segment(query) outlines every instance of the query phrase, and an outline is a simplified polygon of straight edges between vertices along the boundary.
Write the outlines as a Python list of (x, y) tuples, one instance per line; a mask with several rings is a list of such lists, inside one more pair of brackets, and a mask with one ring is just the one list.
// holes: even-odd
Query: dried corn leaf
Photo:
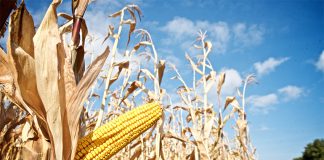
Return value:
[(63, 18), (69, 21), (73, 19), (74, 18), (70, 15), (66, 13), (58, 13), (58, 16)]
[(192, 69), (196, 71), (198, 73), (202, 75), (204, 75), (204, 74), (193, 61), (187, 53), (186, 52), (185, 58), (186, 56), (186, 59), (190, 62)]
[(10, 65), (8, 63), (8, 56), (0, 47), (0, 71), (1, 69), (0, 76), (0, 83), (4, 84), (5, 83), (11, 83), (12, 85), (13, 81), (13, 76), (11, 72)]
[(46, 160), (50, 159), (51, 155), (50, 157), (51, 147), (49, 142), (41, 138), (39, 138), (35, 140), (29, 140), (22, 146), (21, 153), (20, 153), (24, 160), (25, 159), (33, 159), (42, 160)]
[(26, 122), (23, 127), (21, 136), (22, 142), (25, 142), (29, 139), (34, 137), (35, 135), (34, 136), (32, 129), (31, 131), (31, 127), (30, 122)]
[(208, 149), (205, 143), (204, 143), (202, 138), (201, 135), (198, 130), (190, 128), (190, 130), (195, 140), (195, 142), (197, 145), (199, 152), (200, 158), (204, 160), (206, 159), (210, 159), (209, 156)]
[(84, 56), (85, 52), (83, 46), (79, 46), (76, 50), (76, 55), (74, 63), (73, 70), (76, 82), (77, 85), (82, 78), (85, 70), (85, 68)]
[(226, 97), (226, 101), (224, 107), (224, 111), (228, 106), (230, 103), (234, 108), (239, 109), (240, 109), (240, 106), (238, 102), (235, 97), (228, 96), (230, 97)]
[(157, 65), (158, 71), (158, 75), (159, 85), (161, 85), (162, 80), (165, 68), (165, 60), (160, 60), (158, 66)]
[(221, 76), (220, 74), (219, 79), (217, 87), (217, 93), (220, 94), (221, 90), (222, 87), (225, 81), (225, 73), (221, 73)]
[(33, 20), (26, 8), (24, 2), (23, 2), (17, 10), (15, 10), (11, 16), (9, 28), (8, 46), (8, 54), (11, 62), (13, 62), (15, 70), (17, 71), (17, 79), (20, 91), (21, 91), (22, 97), (33, 111), (44, 120), (46, 116), (45, 110), (44, 110), (42, 102), (38, 93), (36, 85), (35, 64), (33, 57), (34, 55), (34, 45), (32, 40), (35, 33)]
[(10, 61), (7, 54), (0, 48), (0, 68), (4, 69), (3, 72), (0, 73), (0, 83), (1, 85), (0, 90), (4, 89), (4, 91), (8, 98), (19, 107), (24, 110), (31, 114), (34, 112), (27, 106), (27, 105), (23, 100), (19, 88), (15, 87), (18, 86), (17, 81), (17, 73), (14, 66), (12, 61)]
[(53, 0), (52, 2), (53, 6), (54, 4), (56, 8), (60, 3), (61, 5), (62, 0)]
[(134, 81), (134, 83), (133, 81), (127, 90), (121, 101), (122, 102), (123, 101), (131, 94), (138, 88), (141, 88), (143, 84), (139, 81)]
[[(141, 69), (138, 75), (140, 75), (142, 73), (143, 73), (152, 80), (155, 81), (156, 80), (152, 73), (147, 69)], [(138, 76), (138, 77), (139, 77), (140, 76)]]
[(210, 138), (211, 130), (213, 126), (214, 122), (213, 124), (214, 120), (214, 118), (209, 118), (205, 124), (204, 129), (204, 135), (205, 137), (203, 138), (208, 139)]
[(66, 101), (68, 102), (73, 94), (75, 94), (74, 91), (76, 87), (76, 83), (74, 73), (72, 69), (72, 66), (69, 59), (67, 58), (65, 58), (64, 69), (64, 77), (65, 87), (65, 91)]
[(48, 125), (52, 135), (53, 140), (51, 140), (54, 146), (54, 151), (56, 159), (63, 159), (63, 143), (69, 143), (63, 140), (63, 129), (61, 115), (65, 108), (65, 100), (64, 85), (63, 77), (63, 73), (60, 76), (59, 69), (62, 70), (61, 66), (59, 66), (59, 61), (62, 57), (60, 52), (63, 50), (58, 47), (64, 47), (59, 43), (61, 43), (61, 39), (57, 23), (56, 9), (56, 5), (53, 4), (61, 1), (54, 1), (49, 7), (40, 26), (35, 35), (33, 39), (35, 47), (35, 61), (37, 89), (44, 105), (46, 112)]
[(142, 151), (141, 146), (137, 146), (135, 149), (134, 153), (133, 154), (130, 158), (130, 160), (134, 160), (139, 158), (142, 153)]
[(89, 68), (82, 79), (81, 80), (74, 92), (74, 93), (71, 98), (67, 103), (67, 113), (69, 114), (63, 114), (68, 117), (68, 121), (70, 132), (72, 143), (72, 149), (71, 160), (72, 158), (73, 160), (76, 149), (77, 141), (79, 138), (79, 119), (81, 112), (83, 108), (83, 102), (86, 100), (88, 91), (91, 86), (96, 79), (102, 68), (105, 62), (105, 61), (109, 54), (109, 49), (107, 46), (107, 48), (104, 52), (104, 53), (97, 57), (89, 67)]
[(25, 6), (24, 2), (22, 2), (18, 9), (13, 12), (11, 16), (10, 23), (10, 38), (9, 43), (7, 47), (9, 48), (12, 43), (20, 47), (27, 53), (32, 57), (34, 57), (34, 50), (33, 37), (35, 34), (34, 23), (32, 18)]
[(205, 49), (207, 49), (206, 53), (207, 51), (207, 54), (210, 53), (210, 52), (212, 48), (212, 43), (209, 41), (205, 41), (204, 45)]
[(104, 39), (102, 43), (104, 43), (109, 37), (113, 35), (114, 31), (114, 26), (110, 25), (108, 27), (108, 32)]
[(17, 70), (18, 76), (17, 78), (20, 91), (21, 91), (22, 97), (24, 100), (28, 105), (38, 116), (44, 120), (45, 120), (46, 116), (46, 112), (44, 108), (43, 104), (37, 90), (36, 82), (35, 63), (33, 58), (22, 49), (23, 48), (17, 47), (10, 56), (14, 62), (16, 70)]
[(125, 11), (121, 10), (119, 11), (118, 11), (110, 15), (109, 17), (114, 17), (114, 18), (119, 16)]

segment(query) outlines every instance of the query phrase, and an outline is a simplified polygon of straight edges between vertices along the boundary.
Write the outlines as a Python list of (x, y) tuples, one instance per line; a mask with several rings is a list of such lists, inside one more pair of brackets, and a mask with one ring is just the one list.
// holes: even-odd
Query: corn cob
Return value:
[(84, 159), (88, 160), (97, 159), (108, 159), (111, 157), (124, 147), (143, 133), (148, 129), (153, 126), (162, 115), (162, 109), (159, 103), (155, 102), (143, 105), (132, 110), (119, 116), (119, 117), (100, 127), (79, 140), (75, 157), (75, 159)]

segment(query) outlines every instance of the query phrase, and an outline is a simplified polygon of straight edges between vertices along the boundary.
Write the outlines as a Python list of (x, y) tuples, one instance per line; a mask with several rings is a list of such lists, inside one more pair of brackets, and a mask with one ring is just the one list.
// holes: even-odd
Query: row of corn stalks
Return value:
[[(174, 65), (159, 58), (150, 33), (143, 29), (135, 29), (142, 12), (137, 5), (129, 5), (109, 16), (120, 19), (118, 24), (108, 26), (108, 33), (103, 39), (112, 41), (113, 45), (109, 47), (86, 67), (84, 58), (86, 54), (95, 54), (83, 49), (92, 45), (88, 32), (86, 20), (82, 19), (80, 28), (82, 44), (76, 43), (72, 33), (72, 43), (68, 38), (73, 31), (74, 17), (68, 14), (55, 12), (61, 1), (54, 0), (49, 7), (40, 25), (36, 32), (33, 20), (23, 1), (10, 15), (8, 30), (7, 51), (0, 49), (0, 154), (2, 159), (136, 159), (255, 159), (255, 151), (250, 141), (247, 116), (245, 110), (245, 92), (247, 85), (254, 82), (254, 75), (247, 76), (238, 95), (224, 98), (221, 94), (222, 86), (226, 79), (225, 73), (216, 73), (207, 56), (212, 52), (212, 43), (206, 39), (206, 33), (200, 31), (193, 46), (196, 57), (186, 56), (192, 70), (192, 80), (185, 80)], [(177, 81), (181, 84), (177, 89), (178, 100), (174, 102), (169, 91), (163, 88), (165, 81)], [(128, 30), (126, 49), (119, 47), (125, 25)], [(216, 101), (212, 101), (207, 97), (213, 92), (217, 93)], [(59, 26), (57, 21), (60, 16), (67, 22)], [(167, 71), (176, 76), (170, 79), (163, 75)], [(226, 133), (225, 128), (230, 125), (234, 129)], [(136, 107), (143, 104), (147, 104), (140, 107)], [(216, 90), (212, 87), (216, 85)]]

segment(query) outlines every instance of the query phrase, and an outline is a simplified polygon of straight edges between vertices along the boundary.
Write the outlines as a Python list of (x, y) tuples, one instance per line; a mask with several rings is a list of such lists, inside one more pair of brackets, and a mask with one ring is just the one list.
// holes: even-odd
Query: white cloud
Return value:
[(162, 30), (167, 32), (175, 38), (180, 39), (189, 36), (193, 34), (195, 34), (196, 30), (195, 30), (196, 28), (195, 23), (190, 20), (186, 18), (180, 17), (175, 17), (174, 19), (168, 22), (167, 22), (166, 26), (162, 27)]
[(221, 98), (222, 102), (224, 100), (226, 96), (233, 96), (236, 94), (237, 88), (241, 86), (242, 84), (242, 78), (237, 70), (230, 68), (226, 68), (216, 73), (219, 75), (217, 76), (216, 83), (214, 83), (211, 89), (208, 94), (208, 101), (212, 102), (216, 102), (215, 96), (216, 97), (218, 96), (216, 90), (217, 92), (217, 87), (219, 80), (219, 76), (223, 71), (226, 75), (225, 76), (225, 82), (222, 87), (221, 92)]
[(304, 90), (302, 88), (295, 86), (289, 85), (282, 88), (278, 89), (278, 94), (274, 93), (270, 93), (265, 95), (253, 95), (246, 98), (247, 104), (251, 107), (249, 107), (252, 112), (259, 112), (267, 114), (267, 113), (275, 107), (273, 106), (277, 104), (280, 102), (286, 102), (297, 99), (298, 98), (301, 96), (302, 96)]
[(296, 86), (288, 85), (288, 86), (278, 89), (278, 92), (283, 95), (284, 95), (284, 96), (283, 100), (286, 101), (288, 101), (296, 99), (300, 97), (301, 95), (302, 97), (303, 89), (301, 88)]
[(316, 68), (324, 73), (324, 50), (323, 50), (318, 60), (315, 64)]
[(198, 21), (193, 21), (189, 19), (182, 17), (175, 17), (174, 19), (168, 22), (165, 26), (161, 27), (161, 30), (167, 33), (169, 37), (163, 41), (165, 44), (169, 45), (173, 43), (180, 42), (182, 42), (186, 45), (182, 45), (183, 48), (188, 48), (192, 43), (195, 39), (199, 30), (206, 31), (209, 36), (208, 38), (213, 41), (214, 47), (214, 51), (217, 53), (224, 53), (226, 50), (227, 44), (230, 38), (230, 32), (227, 23), (219, 21), (220, 22)]
[(167, 55), (165, 59), (167, 63), (170, 63), (178, 67), (179, 65), (181, 68), (182, 64), (182, 60), (179, 58), (175, 56), (170, 54), (171, 55)]
[(251, 105), (251, 110), (256, 112), (269, 113), (267, 112), (273, 108), (273, 105), (277, 104), (279, 102), (277, 94), (271, 93), (267, 95), (253, 95), (247, 98), (247, 103)]
[(219, 53), (225, 53), (230, 43), (230, 39), (232, 38), (234, 46), (240, 49), (247, 47), (254, 46), (259, 44), (263, 41), (264, 37), (265, 31), (264, 27), (255, 24), (253, 25), (248, 25), (244, 23), (238, 23), (230, 27), (228, 23), (221, 21), (216, 22), (195, 20), (195, 21), (189, 19), (184, 17), (174, 17), (171, 21), (167, 22), (165, 26), (160, 29), (168, 34), (168, 38), (164, 39), (163, 42), (167, 45), (174, 44), (178, 45), (180, 42), (184, 45), (179, 45), (184, 49), (188, 48), (194, 41), (196, 37), (198, 30), (207, 31), (208, 38), (213, 42), (214, 52)]
[(254, 67), (260, 77), (261, 76), (267, 74), (275, 70), (275, 68), (289, 59), (288, 57), (280, 58), (276, 59), (272, 57), (271, 57), (266, 60), (267, 61), (262, 62), (258, 62), (254, 63)]
[(238, 87), (240, 87), (242, 83), (242, 78), (237, 70), (233, 69), (224, 69), (220, 72), (225, 72), (226, 76), (225, 78), (225, 82), (222, 88), (222, 94), (225, 95), (234, 95)]
[(246, 46), (251, 46), (259, 44), (262, 42), (263, 38), (265, 32), (263, 27), (258, 25), (252, 25), (248, 27), (246, 24), (242, 23), (237, 23), (239, 24), (234, 25), (233, 30), (235, 40), (241, 45)]

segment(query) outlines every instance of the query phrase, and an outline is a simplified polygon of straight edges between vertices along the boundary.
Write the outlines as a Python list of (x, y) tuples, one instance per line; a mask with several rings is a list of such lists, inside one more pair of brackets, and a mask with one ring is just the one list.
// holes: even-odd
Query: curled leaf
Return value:
[(221, 73), (220, 77), (219, 78), (217, 89), (217, 93), (220, 94), (221, 90), (222, 87), (225, 81), (225, 73)]

